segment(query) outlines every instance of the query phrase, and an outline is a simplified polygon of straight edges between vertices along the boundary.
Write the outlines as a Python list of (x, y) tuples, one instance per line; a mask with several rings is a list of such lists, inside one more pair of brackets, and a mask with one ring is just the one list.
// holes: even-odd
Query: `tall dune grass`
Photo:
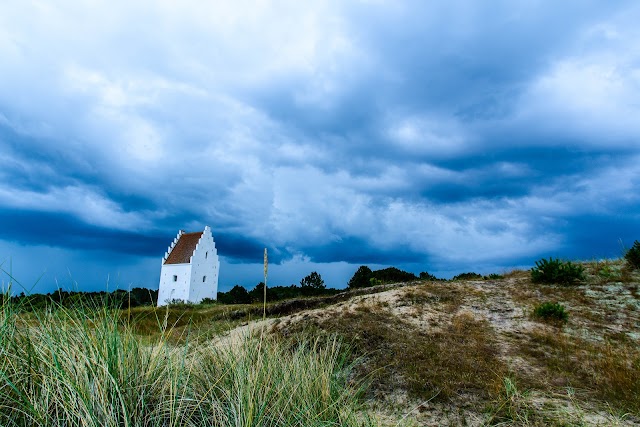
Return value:
[(0, 426), (15, 426), (289, 426), (372, 425), (365, 416), (359, 415), (355, 395), (357, 390), (347, 384), (348, 365), (338, 342), (320, 346), (316, 343), (291, 344), (262, 337), (246, 337), (234, 346), (208, 344), (174, 346), (169, 343), (163, 333), (152, 343), (142, 342), (127, 325), (121, 322), (117, 312), (103, 309), (92, 310), (60, 308), (26, 317), (5, 299), (0, 308)]

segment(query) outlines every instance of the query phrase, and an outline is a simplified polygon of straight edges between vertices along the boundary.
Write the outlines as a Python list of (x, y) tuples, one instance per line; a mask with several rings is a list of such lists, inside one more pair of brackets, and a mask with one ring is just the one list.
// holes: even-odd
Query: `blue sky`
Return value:
[(640, 21), (640, 4), (632, 1), (486, 1), (228, 1), (52, 2), (8, 0), (0, 6), (0, 260), (29, 291), (47, 292), (59, 286), (84, 290), (138, 286), (157, 287), (161, 257), (178, 230), (197, 231), (210, 224), (222, 259), (221, 289), (239, 283), (252, 288), (262, 277), (262, 248), (270, 249), (270, 284), (297, 284), (309, 271), (318, 271), (330, 286), (343, 287), (359, 265), (400, 267), (414, 272), (427, 271), (446, 277), (465, 271), (488, 273), (529, 266), (543, 256), (588, 259), (618, 256), (640, 236)]

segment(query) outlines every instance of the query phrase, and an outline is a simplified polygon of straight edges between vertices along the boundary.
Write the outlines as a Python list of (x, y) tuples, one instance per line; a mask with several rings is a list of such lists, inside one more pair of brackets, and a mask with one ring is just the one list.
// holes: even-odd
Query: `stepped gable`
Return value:
[(181, 234), (179, 239), (175, 246), (163, 264), (177, 264), (190, 263), (190, 259), (194, 252), (203, 232), (195, 232), (191, 233), (185, 233)]

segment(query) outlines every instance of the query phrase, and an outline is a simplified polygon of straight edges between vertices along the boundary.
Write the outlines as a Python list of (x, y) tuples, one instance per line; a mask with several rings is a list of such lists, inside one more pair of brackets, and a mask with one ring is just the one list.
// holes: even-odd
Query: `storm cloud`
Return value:
[[(147, 2), (3, 2), (0, 12), (0, 220), (0, 262), (17, 259), (14, 274), (31, 280), (34, 271), (80, 270), (79, 286), (111, 271), (120, 271), (125, 283), (157, 287), (160, 259), (178, 229), (195, 230), (211, 225), (223, 262), (221, 277), (223, 290), (238, 282), (251, 286), (260, 279), (261, 248), (269, 248), (281, 284), (295, 283), (313, 269), (332, 278), (332, 286), (342, 287), (359, 264), (394, 266), (449, 275), (464, 270), (484, 272), (532, 264), (539, 256), (587, 257), (620, 256), (620, 246), (640, 237), (640, 220), (640, 6), (635, 2), (438, 2), (382, 1), (295, 2), (291, 1)], [(58, 273), (43, 277), (38, 289), (49, 289)], [(76, 268), (79, 259), (91, 268)]]

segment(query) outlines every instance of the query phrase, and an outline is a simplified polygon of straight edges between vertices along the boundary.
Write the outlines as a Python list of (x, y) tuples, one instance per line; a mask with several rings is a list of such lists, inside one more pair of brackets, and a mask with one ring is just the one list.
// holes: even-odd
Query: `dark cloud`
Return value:
[[(238, 234), (236, 234), (221, 232), (223, 233), (216, 233), (215, 238), (216, 246), (219, 253), (223, 255), (233, 263), (255, 262), (262, 258), (265, 244), (259, 241), (250, 239)], [(278, 250), (270, 255), (269, 261), (275, 263), (279, 263), (283, 260)]]
[(157, 233), (149, 235), (106, 229), (93, 226), (80, 222), (74, 216), (58, 213), (2, 209), (0, 213), (0, 222), (2, 226), (0, 230), (0, 239), (17, 242), (26, 245), (30, 244), (54, 246), (82, 250), (88, 250), (126, 254), (140, 256), (156, 256), (163, 253), (163, 249), (173, 239), (169, 236)]
[(629, 249), (640, 234), (640, 203), (628, 211), (622, 211), (612, 214), (596, 214), (578, 215), (567, 219), (565, 231), (569, 237), (566, 247), (562, 252), (558, 251), (557, 256), (571, 257), (575, 259), (589, 259), (605, 257), (614, 255), (623, 256), (625, 249)]
[[(19, 1), (0, 6), (0, 53), (4, 62), (0, 82), (0, 241), (69, 250), (62, 259), (108, 264), (104, 254), (160, 258), (179, 228), (194, 231), (210, 224), (220, 251), (233, 274), (244, 275), (243, 265), (251, 266), (267, 246), (283, 280), (285, 267), (302, 274), (308, 266), (330, 266), (335, 281), (348, 270), (343, 264), (413, 265), (450, 273), (460, 264), (489, 268), (526, 263), (540, 255), (561, 251), (569, 256), (618, 255), (613, 239), (637, 234), (639, 151), (637, 52), (633, 49), (640, 9), (632, 2), (566, 2), (560, 5), (499, 1), (486, 4), (462, 2), (436, 3), (409, 1), (299, 5), (294, 2), (255, 6), (250, 23), (242, 7), (188, 3), (178, 8), (148, 8), (99, 2), (92, 5), (51, 6), (47, 13)], [(102, 255), (74, 257), (72, 251)], [(78, 38), (78, 24), (86, 37)]]
[(425, 262), (427, 257), (422, 253), (415, 251), (408, 247), (404, 247), (382, 248), (377, 246), (364, 238), (348, 236), (324, 246), (310, 246), (301, 248), (309, 257), (311, 261), (319, 263), (329, 263), (342, 261), (353, 264), (383, 264), (388, 263), (391, 258), (394, 263), (410, 263)]

